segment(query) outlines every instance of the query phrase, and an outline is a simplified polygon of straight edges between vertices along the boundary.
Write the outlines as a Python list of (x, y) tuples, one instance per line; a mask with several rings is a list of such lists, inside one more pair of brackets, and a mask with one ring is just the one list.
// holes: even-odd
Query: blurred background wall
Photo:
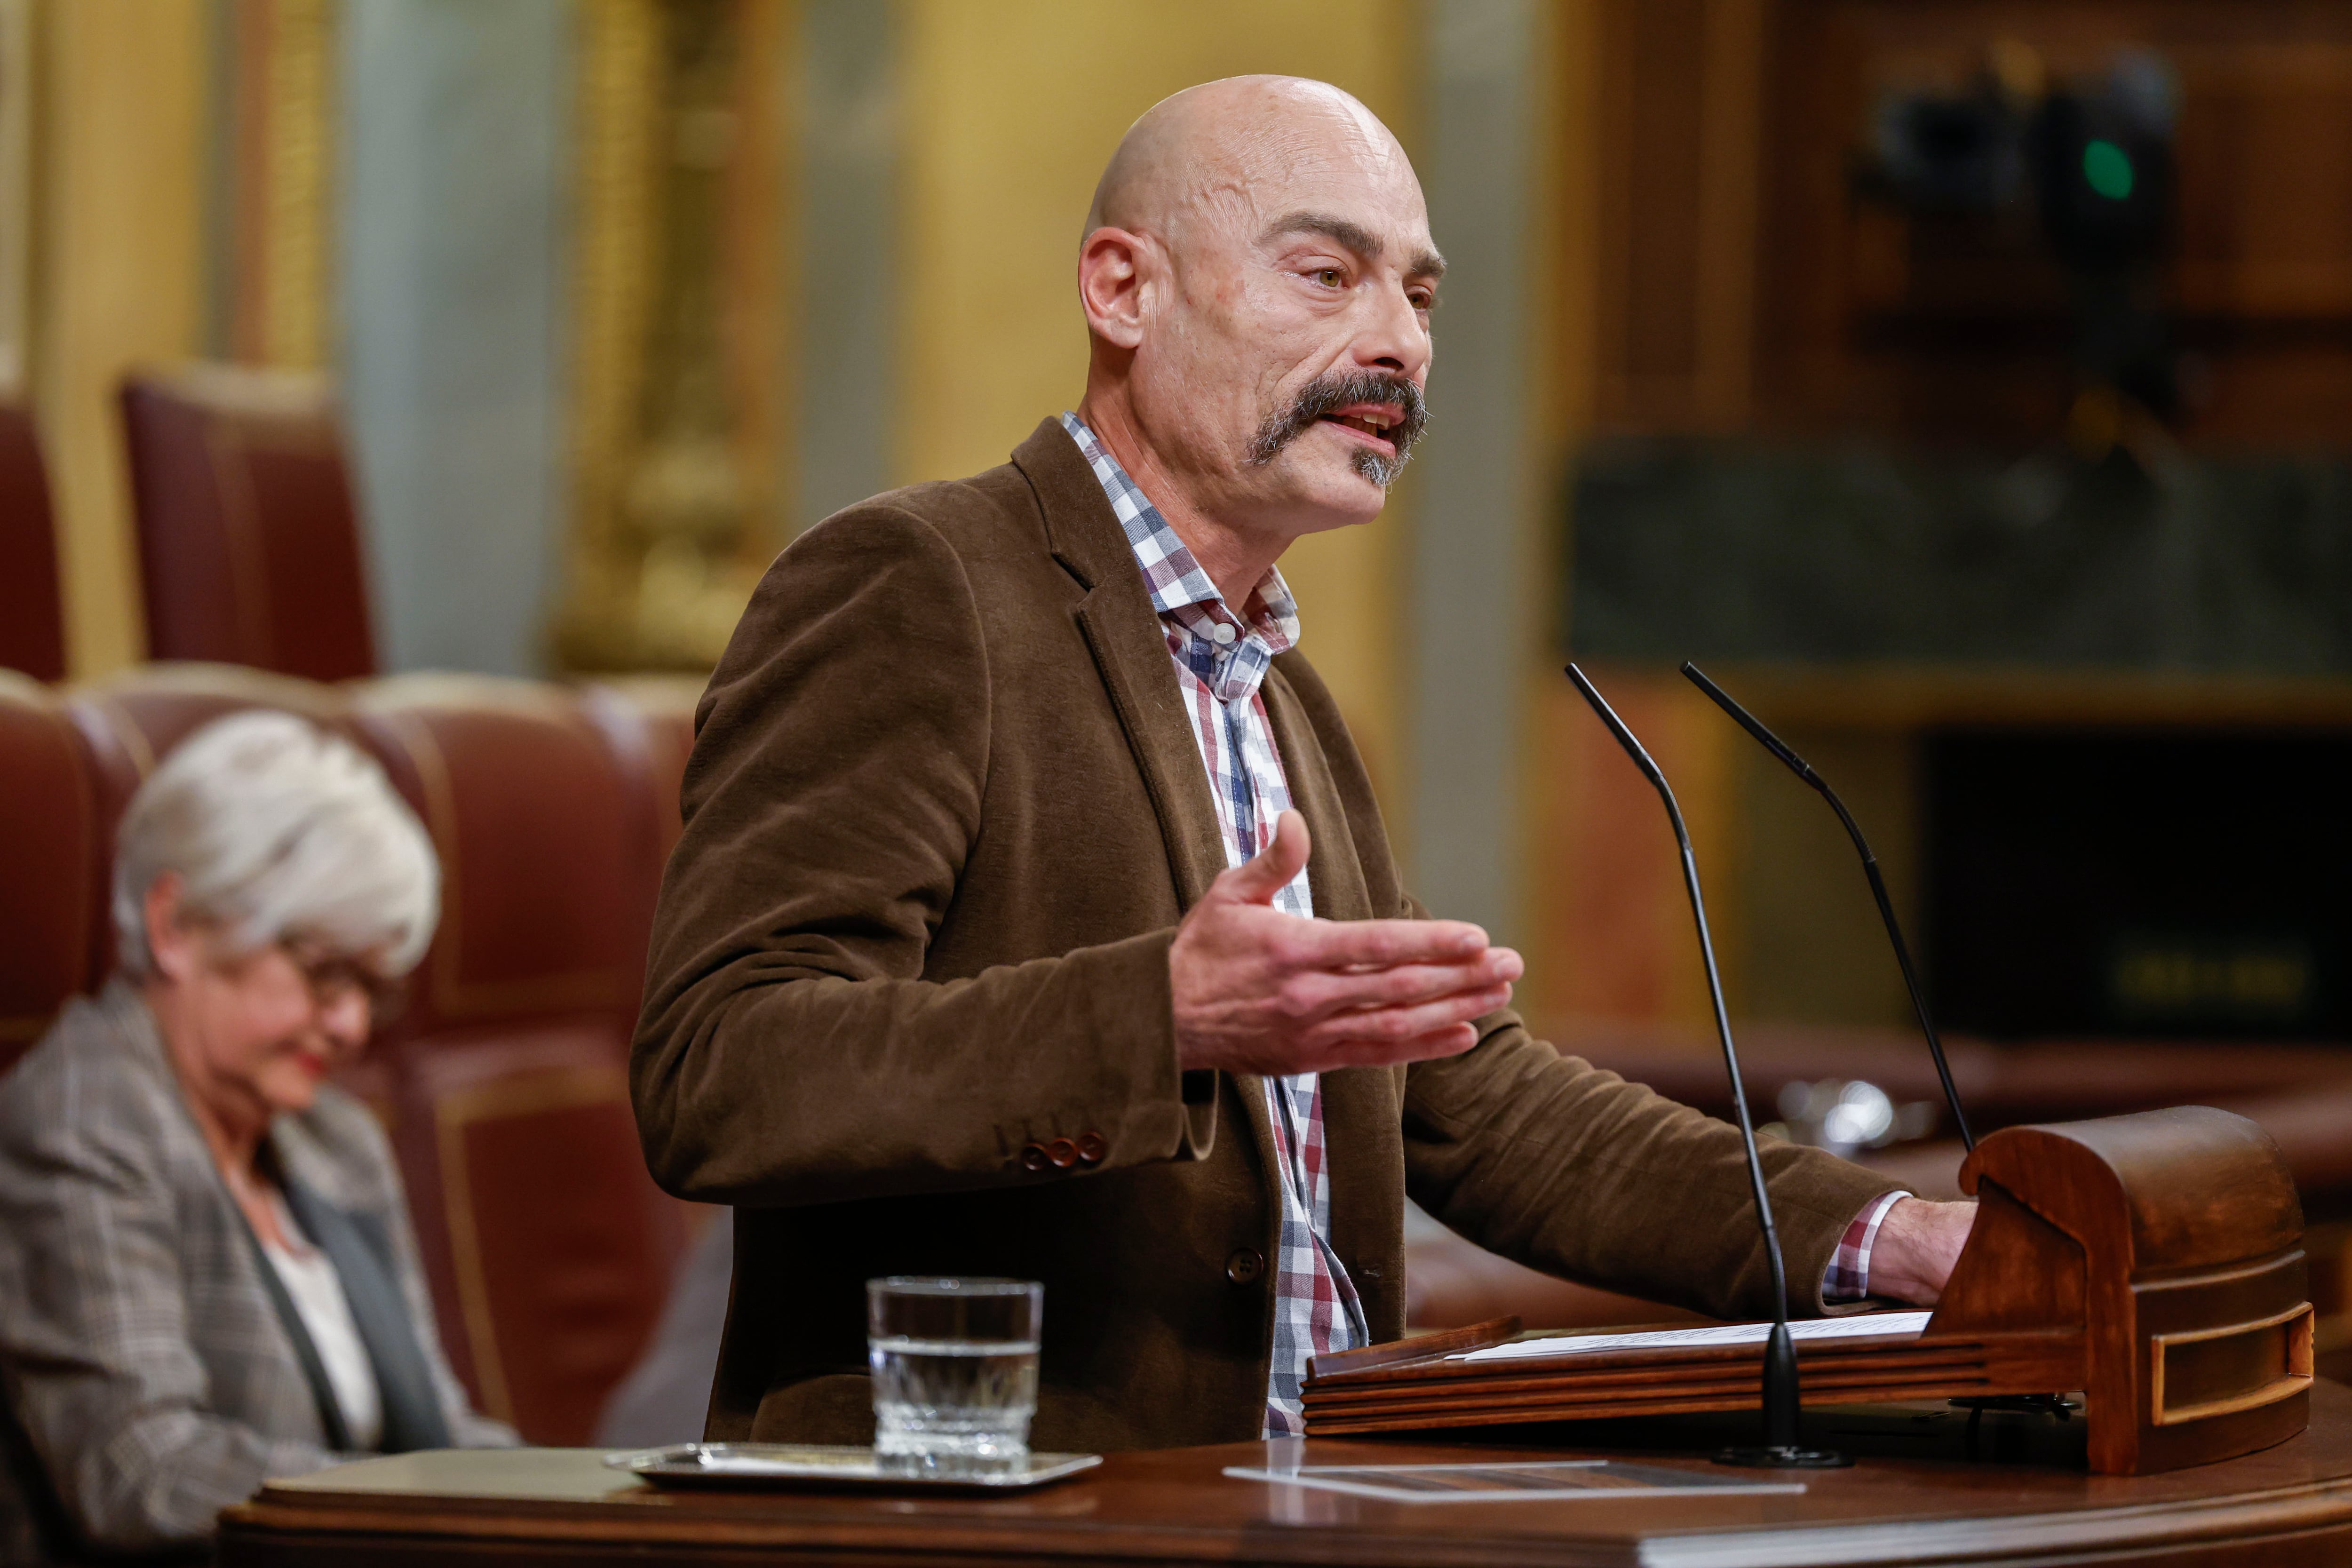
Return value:
[[(1696, 827), (1736, 1009), (1769, 1020), (1900, 1027), (1908, 1006), (1830, 820), (1672, 673), (1694, 657), (1800, 737), (1857, 805), (1957, 1023), (1981, 1031), (2338, 1036), (2352, 1024), (2352, 938), (2311, 888), (2239, 874), (2277, 848), (2179, 825), (2244, 820), (2208, 746), (2263, 736), (2289, 769), (2326, 780), (2347, 717), (2352, 386), (2352, 16), (2327, 6), (2211, 0), (1376, 0), (1340, 27), (1321, 6), (1211, 0), (1181, 8), (889, 0), (0, 0), (0, 353), (33, 405), (55, 483), (70, 671), (87, 679), (139, 661), (148, 639), (113, 388), (129, 369), (212, 360), (323, 379), (342, 410), (380, 665), (519, 674), (707, 670), (759, 572), (800, 528), (878, 488), (980, 469), (1080, 393), (1086, 345), (1070, 278), (1079, 221), (1101, 163), (1135, 114), (1183, 84), (1250, 69), (1316, 75), (1354, 90), (1396, 128), (1423, 171), (1449, 278), (1425, 452), (1377, 525), (1306, 541), (1286, 564), (1305, 602), (1308, 647), (1348, 710), (1423, 897), (1528, 947), (1536, 1013), (1688, 1031), (1704, 1002), (1654, 807), (1558, 675), (1564, 653), (1591, 664), (1673, 771)], [(2124, 832), (2116, 813), (2027, 855), (2014, 802), (1961, 784), (1971, 768), (2079, 795), (2113, 773), (2182, 781)], [(2104, 887), (2133, 876), (2134, 842), (2179, 886), (2072, 910), (2066, 977), (2011, 984), (2050, 903), (2034, 864)], [(2155, 750), (2037, 751), (2062, 731)]]

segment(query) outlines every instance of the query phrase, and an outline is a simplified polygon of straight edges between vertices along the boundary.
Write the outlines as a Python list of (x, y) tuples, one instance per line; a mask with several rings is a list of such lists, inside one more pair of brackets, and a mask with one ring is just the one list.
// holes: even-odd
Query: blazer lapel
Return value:
[(1058, 420), (1048, 419), (1014, 452), (1013, 459), (1037, 494), (1053, 555), (1087, 592), (1073, 612), (1117, 713), (1158, 816), (1181, 907), (1192, 906), (1226, 865), (1223, 837), (1159, 620), (1129, 542), (1097, 481)]
[(314, 1403), (329, 1449), (338, 1452), (352, 1452), (354, 1446), (346, 1421), (308, 1326), (260, 1242), (239, 1210), (237, 1219), (248, 1244), (254, 1268)]
[[(1181, 907), (1192, 909), (1227, 864), (1223, 832), (1159, 620), (1127, 536), (1092, 470), (1057, 419), (1046, 419), (1012, 456), (1037, 496), (1053, 556), (1087, 593), (1073, 613), (1114, 707), (1158, 817)], [(1276, 1189), (1276, 1145), (1263, 1081), (1254, 1075), (1233, 1075), (1230, 1080), (1269, 1195)], [(1270, 1206), (1269, 1260), (1278, 1257), (1280, 1210)]]
[(280, 1163), (281, 1178), (289, 1209), (302, 1230), (333, 1266), (379, 1386), (383, 1421), (379, 1450), (387, 1454), (450, 1447), (450, 1433), (394, 1274), (389, 1238), (366, 1222), (373, 1217), (345, 1211), (327, 1202)]

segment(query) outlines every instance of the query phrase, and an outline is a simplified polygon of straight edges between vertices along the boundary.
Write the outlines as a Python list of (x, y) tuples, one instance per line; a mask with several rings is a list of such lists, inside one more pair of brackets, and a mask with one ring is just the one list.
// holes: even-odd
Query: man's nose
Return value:
[(1417, 378), (1426, 368), (1431, 353), (1430, 335), (1412, 302), (1400, 285), (1367, 290), (1368, 312), (1354, 348), (1357, 363), (1365, 368), (1381, 370), (1409, 379)]

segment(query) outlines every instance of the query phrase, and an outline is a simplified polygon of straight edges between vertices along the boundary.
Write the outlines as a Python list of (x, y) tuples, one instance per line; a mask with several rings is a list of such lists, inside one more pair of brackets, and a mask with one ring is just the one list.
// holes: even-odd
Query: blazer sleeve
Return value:
[[(1771, 1313), (1770, 1279), (1738, 1129), (1534, 1039), (1517, 1015), (1506, 1008), (1479, 1020), (1480, 1044), (1458, 1058), (1414, 1064), (1407, 1072), (1402, 1129), (1409, 1194), (1441, 1221), (1492, 1250), (1549, 1273), (1727, 1318), (1759, 1318)], [(1843, 1231), (1867, 1203), (1900, 1185), (1826, 1152), (1768, 1139), (1760, 1147), (1793, 1314), (1824, 1314), (1820, 1284)]]
[(928, 945), (950, 906), (981, 825), (991, 744), (989, 656), (971, 582), (951, 545), (924, 519), (886, 503), (836, 516), (794, 543), (763, 579), (703, 700), (684, 791), (686, 824), (665, 876), (652, 934), (646, 999), (633, 1053), (632, 1089), (646, 1153), (655, 1178), (678, 1196), (774, 1206), (1035, 1182), (1017, 1163), (1032, 1125), (1052, 1114), (1104, 1132), (1110, 1151), (1099, 1169), (1200, 1154), (1214, 1125), (1186, 1104), (1174, 1041), (1168, 957), (1173, 928), (940, 983), (923, 978)]
[(93, 1545), (132, 1551), (208, 1537), (220, 1509), (250, 1497), (266, 1477), (301, 1474), (337, 1462), (333, 1452), (310, 1442), (277, 1438), (206, 1411), (209, 1374), (192, 1345), (191, 1315), (201, 1308), (185, 1295), (175, 1192), (153, 1158), (162, 1139), (122, 1107), (69, 1092), (88, 1077), (70, 1073), (50, 1087), (68, 1091), (42, 1106), (12, 1097), (0, 1142), (0, 1351), (22, 1424), (68, 1517)]

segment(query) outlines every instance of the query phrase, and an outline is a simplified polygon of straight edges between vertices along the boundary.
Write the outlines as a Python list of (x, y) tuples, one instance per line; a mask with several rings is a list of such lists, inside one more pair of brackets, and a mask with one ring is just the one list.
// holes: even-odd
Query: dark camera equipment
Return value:
[(2027, 91), (1989, 71), (1965, 92), (1892, 94), (1880, 104), (1874, 126), (1875, 188), (1916, 213), (1996, 215), (2031, 195), (2042, 240), (2069, 275), (2076, 324), (2074, 360), (2086, 386), (2113, 389), (2163, 418), (2177, 413), (2179, 402), (2173, 349), (2156, 296), (2155, 273), (2170, 239), (2179, 93), (2171, 68), (2151, 50), (2128, 49), (2116, 54), (2105, 76), (2087, 82), (2061, 82)]

